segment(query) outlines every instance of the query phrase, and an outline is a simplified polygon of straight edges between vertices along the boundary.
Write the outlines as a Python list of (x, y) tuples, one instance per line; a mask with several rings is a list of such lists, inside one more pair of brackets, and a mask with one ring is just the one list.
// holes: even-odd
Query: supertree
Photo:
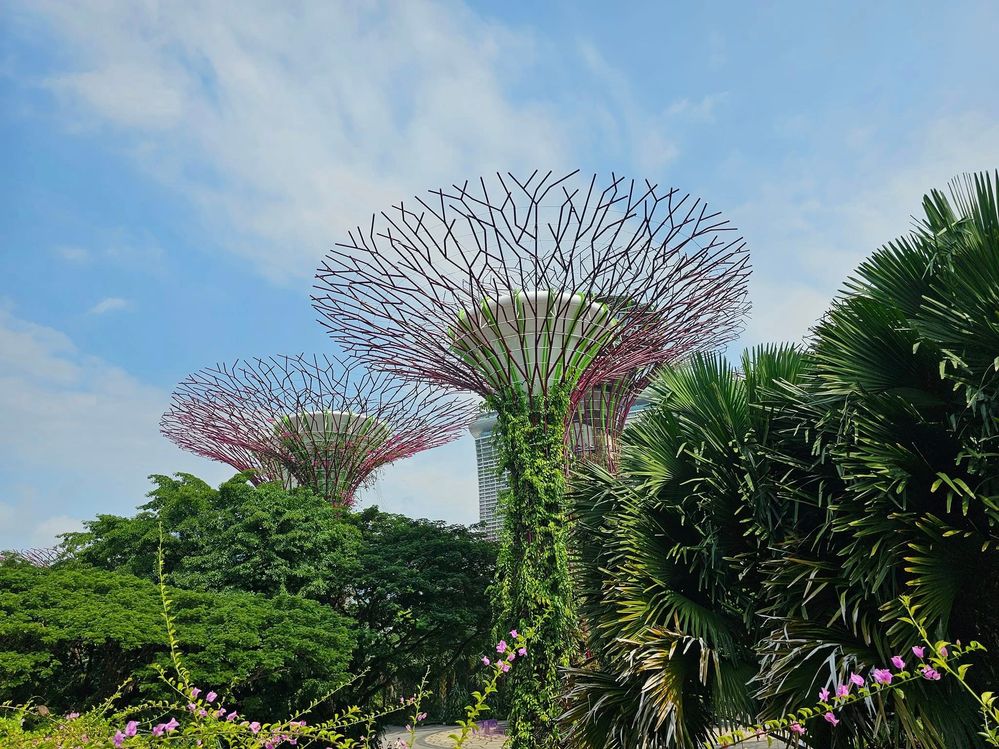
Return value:
[(180, 382), (160, 423), (163, 434), (184, 449), (248, 472), (253, 482), (280, 481), (288, 488), (303, 485), (336, 505), (351, 506), (356, 490), (383, 465), (454, 440), (475, 417), (476, 403), (381, 373), (369, 371), (357, 362), (335, 358), (297, 355), (243, 360), (202, 369)]
[(27, 562), (37, 567), (49, 567), (56, 563), (60, 558), (60, 550), (56, 547), (44, 547), (42, 548), (34, 548), (22, 549), (18, 551), (0, 552), (0, 562), (10, 559), (16, 559)]
[(572, 458), (598, 464), (612, 472), (616, 470), (620, 447), (620, 440), (632, 409), (659, 369), (659, 365), (655, 364), (635, 370), (624, 376), (596, 384), (583, 394), (570, 414), (566, 431), (567, 444)]
[(510, 733), (514, 749), (558, 746), (559, 668), (567, 664), (577, 639), (569, 575), (565, 500), (566, 431), (571, 415), (588, 391), (670, 358), (723, 343), (734, 336), (746, 307), (748, 260), (741, 237), (701, 201), (674, 189), (614, 176), (603, 186), (574, 172), (561, 177), (535, 172), (524, 180), (508, 175), (438, 190), (374, 216), (330, 252), (318, 272), (314, 304), (334, 340), (371, 365), (407, 378), (480, 394), (496, 412), (503, 468), (509, 472), (497, 585), (500, 622), (529, 624), (535, 633), (530, 661), (514, 670)]

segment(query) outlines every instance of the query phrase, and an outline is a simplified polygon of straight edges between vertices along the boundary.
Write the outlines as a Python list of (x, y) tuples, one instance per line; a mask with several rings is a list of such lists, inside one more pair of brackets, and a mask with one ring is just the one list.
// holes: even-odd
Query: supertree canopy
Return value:
[(476, 404), (386, 374), (369, 371), (358, 363), (329, 357), (281, 356), (217, 365), (194, 373), (180, 383), (161, 422), (161, 431), (180, 447), (251, 473), (253, 481), (281, 481), (288, 489), (303, 484), (336, 505), (350, 506), (357, 489), (379, 468), (394, 461), (454, 440), (475, 417)]
[(748, 258), (741, 236), (703, 202), (675, 189), (613, 176), (604, 184), (575, 172), (561, 177), (535, 172), (525, 179), (502, 175), (437, 190), (379, 214), (331, 251), (318, 272), (314, 303), (331, 335), (346, 349), (374, 366), (407, 378), (479, 393), (496, 412), (502, 466), (510, 473), (510, 491), (503, 501), (504, 527), (498, 571), (498, 598), (500, 622), (530, 626), (536, 635), (530, 661), (514, 671), (510, 734), (513, 748), (558, 747), (559, 668), (567, 664), (576, 641), (566, 544), (565, 473), (568, 424), (585, 396), (603, 384), (625, 381), (648, 368), (697, 350), (716, 347), (735, 336), (745, 310)]

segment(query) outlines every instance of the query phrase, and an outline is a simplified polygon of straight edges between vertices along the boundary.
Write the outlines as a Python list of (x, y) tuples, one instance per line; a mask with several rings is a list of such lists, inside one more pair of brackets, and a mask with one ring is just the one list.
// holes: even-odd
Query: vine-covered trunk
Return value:
[(512, 694), (509, 731), (511, 749), (555, 749), (561, 746), (556, 723), (561, 711), (562, 684), (558, 670), (568, 664), (574, 643), (576, 623), (569, 572), (567, 544), (565, 425), (568, 408), (567, 389), (555, 388), (544, 397), (527, 398), (519, 393), (496, 395), (490, 400), (497, 413), (497, 438), (500, 442), (501, 465), (509, 474), (509, 489), (502, 501), (504, 520), (497, 571), (497, 617), (500, 628), (521, 627), (533, 630), (528, 658), (513, 668), (511, 682)]

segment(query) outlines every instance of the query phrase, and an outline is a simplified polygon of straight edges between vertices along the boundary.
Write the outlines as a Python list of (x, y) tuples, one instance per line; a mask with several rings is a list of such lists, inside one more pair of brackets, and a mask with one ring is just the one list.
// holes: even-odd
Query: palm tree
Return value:
[(578, 538), (581, 599), (592, 656), (587, 664), (571, 673), (570, 706), (566, 718), (569, 745), (597, 749), (701, 746), (714, 726), (750, 719), (757, 710), (748, 684), (758, 671), (754, 645), (763, 633), (757, 616), (762, 591), (761, 562), (772, 542), (794, 526), (794, 506), (780, 507), (773, 500), (770, 459), (757, 448), (767, 440), (772, 412), (766, 389), (775, 378), (796, 384), (807, 369), (807, 358), (793, 347), (764, 347), (745, 354), (738, 377), (720, 355), (699, 355), (686, 364), (668, 368), (652, 386), (653, 406), (644, 418), (626, 431), (619, 475), (615, 477), (592, 465), (577, 484)]
[[(779, 459), (788, 469), (779, 489), (784, 498), (822, 510), (825, 516), (793, 554), (777, 555), (768, 570), (768, 613), (776, 626), (761, 645), (760, 694), (776, 711), (844, 675), (821, 663), (870, 666), (907, 652), (914, 642), (912, 629), (898, 623), (898, 595), (911, 593), (935, 636), (983, 641), (994, 655), (976, 669), (979, 679), (994, 680), (999, 659), (999, 559), (995, 547), (999, 525), (999, 373), (999, 208), (996, 201), (999, 176), (975, 176), (953, 184), (950, 198), (936, 190), (923, 200), (925, 217), (914, 232), (887, 245), (862, 264), (813, 334), (813, 371), (802, 385), (784, 388), (798, 433), (809, 435), (811, 459)], [(867, 716), (849, 716), (849, 731), (836, 731), (837, 745), (872, 745), (878, 735), (884, 746), (960, 747), (981, 745), (970, 704), (936, 685), (928, 698), (894, 702), (889, 721), (878, 724)]]
[[(771, 717), (814, 700), (818, 689), (843, 681), (849, 671), (885, 664), (915, 643), (912, 630), (898, 623), (898, 595), (910, 593), (932, 632), (944, 639), (981, 640), (992, 653), (970, 672), (983, 684), (994, 684), (999, 668), (999, 309), (999, 174), (973, 176), (953, 185), (950, 197), (936, 190), (924, 199), (924, 217), (916, 230), (881, 249), (859, 267), (814, 332), (807, 353), (775, 346), (745, 354), (739, 377), (718, 357), (704, 356), (668, 370), (655, 384), (655, 407), (625, 435), (618, 476), (590, 467), (576, 483), (581, 603), (592, 657), (571, 676), (566, 722), (570, 746), (590, 749), (691, 747), (708, 738), (713, 727), (755, 716)], [(907, 700), (892, 698), (845, 711), (836, 730), (821, 723), (810, 728), (811, 745), (819, 747), (894, 747), (962, 749), (981, 745), (973, 706), (946, 684), (907, 686)]]

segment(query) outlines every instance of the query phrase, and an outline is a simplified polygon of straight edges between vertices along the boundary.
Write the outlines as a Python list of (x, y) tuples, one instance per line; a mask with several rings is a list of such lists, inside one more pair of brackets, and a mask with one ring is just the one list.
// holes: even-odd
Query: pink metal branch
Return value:
[(350, 506), (358, 488), (384, 465), (456, 439), (475, 417), (478, 409), (472, 400), (447, 396), (420, 385), (400, 380), (388, 374), (368, 371), (356, 362), (328, 357), (298, 355), (238, 361), (230, 365), (222, 364), (196, 372), (180, 383), (161, 422), (161, 432), (184, 449), (228, 464), (241, 471), (250, 471), (255, 482), (280, 481), (287, 486), (306, 485), (335, 504)]
[(373, 216), (367, 228), (359, 227), (329, 253), (318, 273), (313, 302), (332, 338), (373, 366), (409, 379), (487, 395), (509, 387), (517, 387), (539, 396), (555, 383), (569, 383), (574, 409), (591, 389), (609, 382), (635, 381), (658, 366), (701, 350), (718, 348), (737, 336), (747, 305), (748, 252), (733, 228), (701, 201), (675, 189), (613, 176), (605, 186), (576, 172), (560, 177), (536, 172), (523, 181), (507, 174), (430, 192), (429, 196)]

